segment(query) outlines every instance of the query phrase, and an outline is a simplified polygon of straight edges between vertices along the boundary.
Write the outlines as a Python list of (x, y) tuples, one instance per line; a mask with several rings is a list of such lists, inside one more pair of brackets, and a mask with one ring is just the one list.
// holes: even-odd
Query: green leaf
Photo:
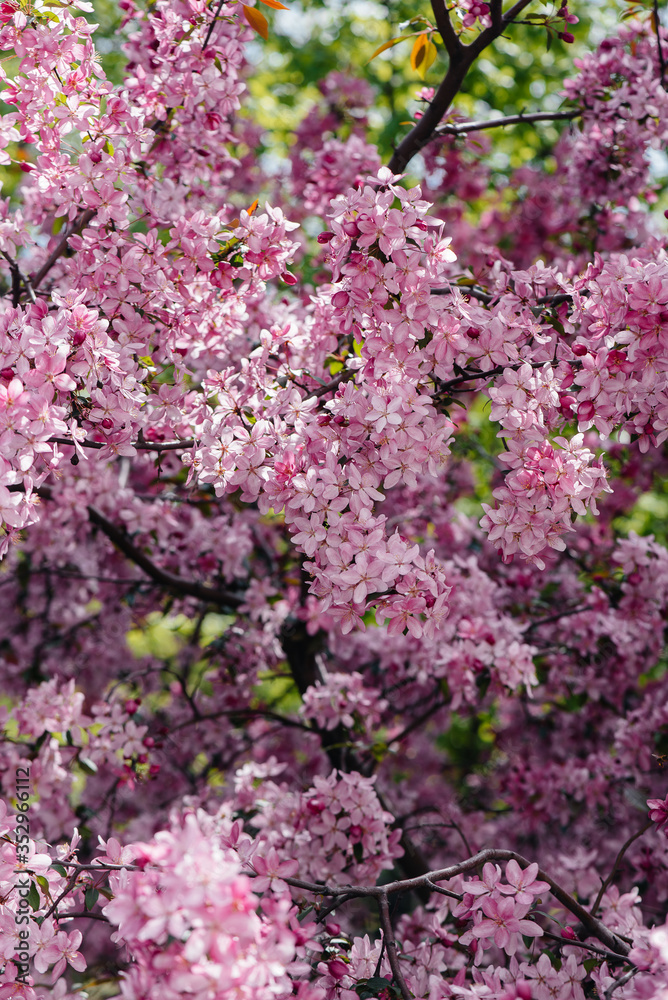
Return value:
[(91, 886), (85, 891), (85, 906), (86, 910), (92, 910), (96, 903), (99, 897), (99, 892), (95, 887)]
[(39, 893), (36, 883), (32, 882), (28, 893), (27, 900), (33, 911), (37, 911), (40, 907), (41, 902)]
[(50, 898), (50, 889), (48, 881), (45, 876), (41, 875), (36, 875), (35, 880), (47, 898)]
[(80, 768), (86, 773), (91, 775), (96, 774), (98, 769), (96, 764), (91, 760), (87, 757), (79, 756), (78, 761)]

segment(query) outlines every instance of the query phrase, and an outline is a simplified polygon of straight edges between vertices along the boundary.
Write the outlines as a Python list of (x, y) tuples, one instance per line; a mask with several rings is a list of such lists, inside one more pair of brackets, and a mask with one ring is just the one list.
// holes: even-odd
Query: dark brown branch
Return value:
[[(467, 296), (488, 305), (499, 295), (515, 294), (512, 289), (507, 289), (503, 292), (493, 294), (475, 286), (461, 285), (456, 284), (446, 287), (430, 289), (432, 295), (449, 295), (458, 290), (462, 295)], [(533, 310), (539, 306), (554, 306), (573, 299), (573, 294), (568, 292), (560, 292), (542, 296), (536, 299), (535, 306), (530, 306)]]
[(608, 961), (621, 962), (629, 961), (620, 955), (591, 944), (588, 942), (583, 942), (560, 936), (544, 930), (543, 936), (560, 943), (564, 946), (581, 948), (592, 952), (603, 957)]
[(444, 136), (466, 134), (473, 132), (523, 123), (545, 122), (564, 120), (571, 120), (579, 116), (582, 112), (578, 111), (540, 112), (521, 113), (494, 119), (455, 123), (448, 123), (440, 126), (435, 130), (434, 139)]
[(81, 231), (91, 220), (96, 213), (96, 209), (91, 208), (84, 211), (74, 222), (71, 226), (67, 226), (63, 235), (54, 249), (37, 273), (30, 278), (33, 289), (38, 287), (54, 265), (67, 248), (68, 241), (71, 236)]
[(256, 718), (264, 718), (279, 722), (283, 725), (294, 728), (298, 728), (307, 732), (313, 732), (312, 728), (307, 724), (286, 717), (278, 713), (268, 710), (247, 708), (249, 709), (227, 709), (204, 715), (198, 715), (171, 727), (170, 732), (174, 732), (192, 725), (198, 725), (204, 722), (217, 720), (221, 718), (229, 718), (233, 724), (238, 721)]
[(537, 619), (530, 623), (524, 631), (523, 636), (525, 637), (538, 627), (558, 621), (563, 618), (581, 613), (588, 609), (580, 607), (569, 609), (539, 619)]
[(159, 567), (135, 545), (126, 532), (112, 523), (96, 508), (88, 506), (88, 514), (90, 522), (96, 525), (123, 554), (143, 570), (146, 575), (166, 589), (180, 596), (191, 596), (208, 603), (237, 609), (243, 602), (243, 598), (228, 591), (182, 578)]
[(503, 14), (502, 10), (503, 6), (503, 0), (491, 0), (490, 5), (490, 9), (492, 20), (492, 26), (501, 34), (503, 30)]
[(380, 920), (385, 948), (395, 984), (399, 987), (403, 1000), (411, 1000), (411, 995), (400, 968), (396, 943), (393, 932), (389, 910), (387, 894), (381, 893), (378, 898)]
[(463, 46), (458, 36), (455, 31), (449, 16), (446, 0), (431, 0), (432, 9), (438, 30), (440, 34), (447, 52), (451, 59), (458, 57), (459, 53)]
[(357, 372), (352, 369), (343, 369), (328, 383), (308, 393), (305, 399), (315, 398), (319, 398), (336, 389), (342, 383), (354, 377)]
[(205, 50), (208, 44), (215, 25), (222, 9), (223, 3), (224, 5), (224, 0), (220, 0), (217, 8), (213, 18), (208, 28), (207, 32), (202, 48), (202, 52)]
[[(137, 450), (152, 451), (158, 452), (193, 448), (195, 443), (193, 439), (185, 439), (181, 441), (163, 442), (132, 442), (133, 447)], [(107, 442), (99, 442), (86, 439), (75, 443), (84, 448), (99, 450), (107, 446)], [(49, 443), (53, 443), (63, 445), (75, 446), (74, 440), (66, 438), (56, 437), (49, 439)]]
[(32, 303), (36, 303), (36, 298), (33, 287), (29, 279), (22, 273), (17, 264), (5, 251), (1, 251), (2, 255), (8, 263), (12, 279), (12, 305), (15, 309), (20, 302), (21, 292), (21, 286), (23, 285), (28, 293)]

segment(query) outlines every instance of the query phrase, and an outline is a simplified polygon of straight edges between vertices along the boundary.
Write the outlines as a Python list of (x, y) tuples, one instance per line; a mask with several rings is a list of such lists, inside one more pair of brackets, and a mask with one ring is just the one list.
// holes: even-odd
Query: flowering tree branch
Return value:
[(605, 892), (611, 884), (625, 854), (630, 846), (653, 826), (651, 818), (637, 831), (627, 839), (620, 849), (616, 857), (612, 868), (608, 876), (602, 883), (594, 903), (591, 908), (591, 914), (595, 916)]
[[(379, 899), (398, 893), (414, 891), (419, 888), (431, 888), (432, 883), (451, 879), (455, 876), (473, 871), (488, 862), (513, 860), (526, 869), (532, 863), (516, 852), (508, 850), (489, 848), (460, 863), (410, 879), (395, 881), (379, 886), (362, 886), (350, 885), (335, 887), (322, 883), (311, 883), (295, 878), (284, 879), (292, 886), (318, 895), (355, 898), (371, 897)], [(554, 897), (579, 920), (587, 932), (596, 937), (610, 950), (619, 956), (627, 956), (630, 950), (629, 945), (590, 912), (543, 870), (538, 869), (537, 877), (542, 881), (547, 882)]]
[(522, 112), (518, 114), (491, 119), (466, 122), (447, 123), (438, 127), (434, 133), (434, 139), (442, 136), (467, 134), (471, 132), (479, 131), (525, 123), (545, 122), (567, 120), (572, 120), (580, 116), (582, 112), (578, 111), (544, 112)]
[(203, 601), (223, 607), (238, 608), (243, 602), (243, 598), (231, 592), (182, 578), (159, 567), (134, 544), (126, 532), (116, 526), (95, 507), (88, 506), (88, 514), (90, 522), (100, 529), (114, 545), (120, 551), (141, 569), (155, 582), (171, 592), (181, 596), (191, 596)]
[(61, 256), (66, 251), (70, 237), (76, 234), (86, 227), (96, 213), (96, 209), (90, 208), (83, 211), (75, 221), (70, 225), (66, 225), (63, 234), (56, 246), (42, 266), (38, 270), (31, 278), (30, 282), (33, 289), (37, 289), (43, 280)]
[(460, 89), (469, 70), (482, 51), (495, 40), (516, 17), (530, 4), (532, 0), (518, 0), (509, 11), (489, 27), (485, 29), (469, 44), (465, 45), (461, 42), (456, 46), (447, 28), (444, 40), (448, 52), (449, 62), (447, 71), (433, 99), (419, 121), (397, 147), (388, 164), (390, 171), (394, 174), (401, 174), (410, 160), (431, 140), (437, 128)]

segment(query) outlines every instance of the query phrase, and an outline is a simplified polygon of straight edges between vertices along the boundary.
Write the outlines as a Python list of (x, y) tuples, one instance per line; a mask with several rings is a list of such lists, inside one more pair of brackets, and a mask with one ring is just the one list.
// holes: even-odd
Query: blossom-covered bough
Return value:
[[(453, 104), (478, 56), (522, 20), (570, 42), (577, 17), (568, 7), (527, 13), (531, 1), (434, 3), (416, 22), (412, 65), (433, 64), (439, 43), (447, 68), (386, 164), (364, 130), (374, 93), (366, 82), (331, 73), (294, 138), (287, 171), (268, 175), (258, 127), (244, 112), (245, 44), (268, 23), (254, 5), (196, 0), (123, 1), (127, 73), (118, 87), (105, 78), (85, 0), (0, 4), (4, 115), (0, 122), (0, 162), (23, 178), (0, 210), (0, 610), (0, 999), (347, 1000), (470, 997), (647, 1000), (668, 996), (668, 686), (664, 642), (668, 603), (668, 552), (660, 537), (635, 533), (638, 497), (661, 507), (668, 425), (668, 262), (647, 155), (668, 140), (665, 38), (656, 9), (577, 61), (561, 108), (466, 121)], [(496, 128), (565, 121), (548, 172), (528, 163), (511, 176), (512, 200), (496, 198), (488, 150)]]

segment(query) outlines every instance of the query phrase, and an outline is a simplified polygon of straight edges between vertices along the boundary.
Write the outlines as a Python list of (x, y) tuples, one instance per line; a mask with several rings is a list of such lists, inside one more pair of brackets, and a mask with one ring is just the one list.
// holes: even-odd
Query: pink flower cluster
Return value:
[(367, 732), (377, 726), (383, 713), (388, 706), (387, 700), (378, 697), (377, 689), (366, 687), (359, 673), (346, 674), (338, 672), (328, 672), (323, 680), (308, 688), (303, 697), (303, 713), (308, 718), (313, 718), (319, 727), (325, 729), (333, 729), (342, 724), (350, 729), (360, 728)]
[[(473, 916), (474, 924), (467, 936), (469, 940), (490, 941), (509, 955), (514, 955), (520, 945), (521, 936), (538, 937), (543, 935), (542, 927), (526, 917), (537, 897), (550, 889), (547, 883), (536, 879), (539, 865), (533, 864), (523, 871), (515, 860), (510, 860), (506, 866), (506, 882), (501, 882), (501, 868), (488, 862), (483, 869), (483, 879), (463, 881), (464, 900), (453, 911), (456, 916)], [(480, 961), (482, 954), (476, 950), (476, 962)]]
[(150, 842), (133, 845), (139, 871), (124, 871), (109, 875), (113, 898), (103, 906), (104, 915), (118, 928), (113, 937), (127, 946), (134, 960), (121, 980), (121, 995), (126, 1000), (144, 997), (185, 996), (205, 991), (209, 996), (223, 1000), (243, 995), (255, 1000), (290, 995), (292, 988), (290, 974), (299, 971), (297, 948), (305, 943), (288, 900), (267, 898), (260, 909), (250, 878), (242, 872), (238, 856), (232, 849), (222, 846), (218, 836), (206, 836), (195, 813), (173, 818), (171, 829), (160, 831)]
[(257, 844), (261, 855), (266, 856), (267, 850), (274, 847), (280, 860), (300, 859), (300, 877), (314, 881), (328, 880), (340, 884), (344, 878), (358, 883), (376, 879), (383, 870), (390, 868), (403, 851), (399, 844), (401, 832), (390, 827), (392, 816), (381, 807), (374, 789), (375, 780), (354, 772), (346, 773), (333, 771), (327, 778), (315, 777), (312, 788), (302, 793), (293, 792), (272, 782), (262, 782), (257, 791), (250, 825), (258, 830)]

